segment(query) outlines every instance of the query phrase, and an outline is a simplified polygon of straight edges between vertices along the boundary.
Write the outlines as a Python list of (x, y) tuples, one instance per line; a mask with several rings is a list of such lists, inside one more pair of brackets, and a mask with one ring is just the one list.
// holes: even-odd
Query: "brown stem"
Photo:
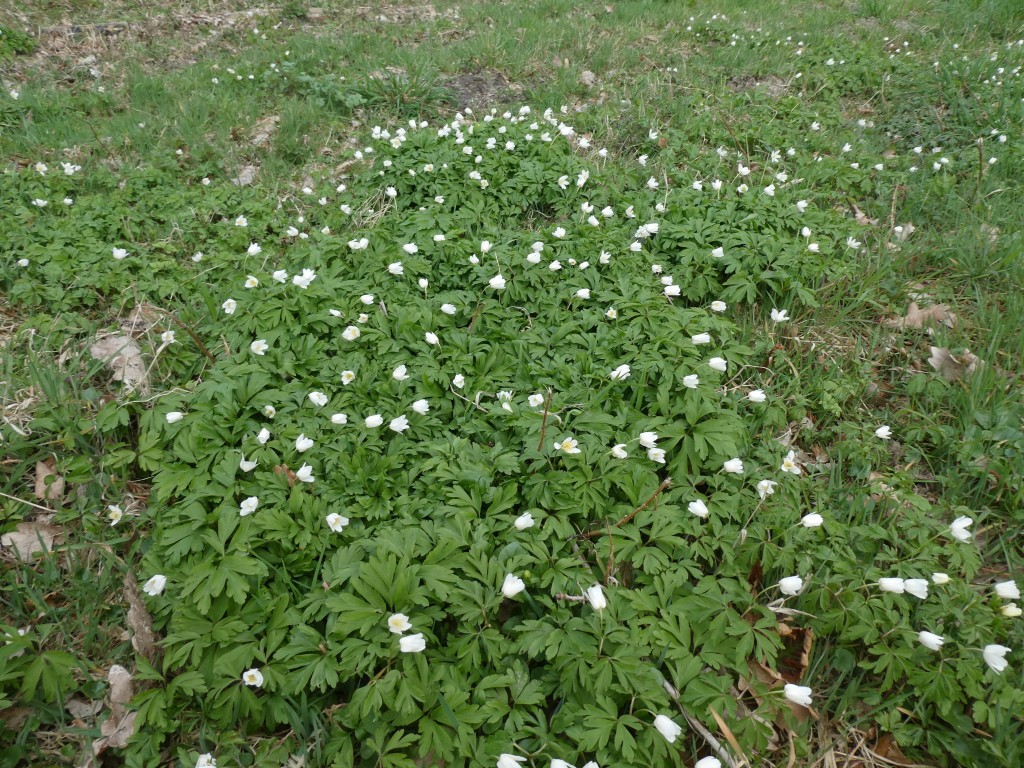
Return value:
[(539, 441), (537, 451), (542, 453), (545, 439), (547, 421), (550, 410), (550, 405), (553, 393), (553, 389), (549, 386), (545, 405)]
[(198, 347), (211, 363), (216, 363), (216, 359), (203, 343), (193, 329), (182, 321), (174, 314), (157, 306), (158, 310), (170, 318), (189, 334)]
[(628, 523), (638, 514), (652, 504), (662, 492), (668, 488), (672, 481), (668, 476), (659, 486), (653, 494), (644, 502), (627, 515), (615, 523), (606, 530), (596, 530), (579, 534), (576, 538), (593, 539), (605, 533), (610, 533), (610, 528), (619, 527)]

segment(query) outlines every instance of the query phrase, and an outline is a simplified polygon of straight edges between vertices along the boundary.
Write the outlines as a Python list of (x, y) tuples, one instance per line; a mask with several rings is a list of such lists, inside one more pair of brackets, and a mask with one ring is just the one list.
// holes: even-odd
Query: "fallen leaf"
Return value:
[(783, 647), (776, 660), (776, 665), (782, 678), (791, 683), (798, 684), (804, 677), (810, 663), (810, 656), (813, 644), (813, 633), (810, 628), (793, 626), (780, 622), (778, 626), (779, 633), (783, 640)]
[(110, 685), (110, 694), (111, 710), (116, 714), (121, 714), (118, 708), (122, 708), (130, 702), (132, 695), (132, 675), (125, 667), (115, 664), (108, 671), (108, 681)]
[(62, 531), (59, 527), (45, 523), (35, 522), (24, 522), (17, 525), (16, 530), (5, 534), (0, 539), (0, 546), (11, 549), (20, 560), (27, 561), (37, 552), (47, 552), (52, 550), (55, 543), (60, 544), (63, 537)]
[(65, 708), (69, 715), (75, 719), (82, 720), (93, 717), (100, 712), (103, 707), (103, 701), (99, 699), (95, 700), (87, 700), (75, 697), (65, 703)]
[(900, 242), (906, 241), (917, 228), (910, 222), (902, 225), (898, 225), (893, 228), (893, 240)]
[(274, 470), (275, 474), (285, 477), (290, 487), (293, 487), (298, 480), (297, 475), (290, 468), (285, 465), (275, 465)]
[(942, 375), (945, 380), (950, 382), (958, 380), (969, 374), (973, 374), (985, 362), (965, 349), (961, 354), (954, 354), (947, 348), (930, 347), (931, 356), (928, 361), (933, 368)]
[(131, 574), (127, 574), (124, 579), (123, 586), (124, 595), (129, 607), (126, 618), (126, 622), (130, 631), (132, 647), (138, 653), (154, 664), (158, 653), (156, 642), (157, 638), (152, 627), (152, 620), (139, 594), (135, 577)]
[(269, 146), (272, 138), (277, 129), (277, 126), (281, 118), (277, 115), (271, 115), (257, 122), (253, 128), (253, 133), (252, 144), (257, 147)]
[(596, 77), (594, 73), (588, 70), (583, 70), (585, 71), (581, 72), (580, 79), (581, 83), (589, 87), (595, 85), (596, 81)]
[(258, 167), (251, 165), (244, 165), (239, 171), (236, 177), (231, 180), (234, 185), (239, 186), (247, 186), (252, 184), (256, 177), (258, 171)]
[(868, 217), (856, 204), (852, 205), (855, 216), (855, 220), (859, 225), (866, 226), (875, 226), (878, 222), (877, 218), (872, 219)]
[(108, 671), (110, 714), (100, 725), (101, 738), (92, 742), (92, 754), (82, 767), (93, 766), (96, 762), (93, 758), (109, 748), (124, 748), (134, 732), (134, 722), (137, 712), (127, 711), (126, 707), (133, 696), (132, 675), (125, 667), (114, 664)]
[(948, 305), (938, 304), (922, 308), (915, 302), (911, 302), (904, 317), (895, 317), (887, 318), (883, 322), (886, 326), (901, 329), (921, 329), (927, 325), (934, 324), (940, 324), (950, 327), (954, 327), (956, 323), (956, 315), (950, 311)]
[(35, 495), (37, 499), (52, 501), (62, 501), (64, 492), (64, 478), (56, 472), (55, 459), (51, 457), (43, 461), (38, 461), (36, 465), (35, 482)]
[(143, 362), (141, 348), (132, 338), (122, 335), (111, 335), (96, 340), (89, 348), (90, 354), (94, 359), (106, 361), (113, 371), (113, 380), (122, 382), (131, 388), (145, 384), (146, 368)]

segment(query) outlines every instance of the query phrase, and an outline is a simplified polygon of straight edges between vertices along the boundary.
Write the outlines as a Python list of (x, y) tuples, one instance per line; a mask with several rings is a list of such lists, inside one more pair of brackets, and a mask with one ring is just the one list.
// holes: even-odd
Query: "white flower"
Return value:
[(395, 613), (388, 618), (387, 623), (390, 632), (400, 635), (412, 628), (412, 626), (408, 616), (401, 613)]
[(724, 257), (724, 248), (720, 247), (715, 247), (712, 252), (712, 256), (719, 259)]
[(1014, 603), (1007, 603), (1000, 609), (1001, 615), (1011, 618), (1016, 618), (1021, 616), (1024, 612), (1019, 606)]
[(122, 260), (128, 256), (128, 250), (121, 248), (116, 248), (116, 247), (112, 249), (112, 253), (113, 257), (117, 260)]
[(169, 330), (161, 333), (161, 342), (164, 344), (171, 344), (175, 342), (175, 334), (173, 330)]
[(506, 286), (506, 281), (504, 277), (500, 274), (491, 278), (488, 283), (491, 288), (495, 290), (503, 290)]
[(656, 447), (648, 448), (647, 455), (649, 460), (662, 464), (666, 463), (666, 454), (663, 449)]
[(942, 636), (926, 631), (920, 631), (917, 640), (931, 650), (936, 651), (940, 650), (944, 643), (944, 639)]
[(889, 592), (897, 594), (903, 594), (905, 591), (905, 582), (902, 578), (892, 577), (887, 578), (880, 578), (878, 581), (878, 585), (881, 590), (885, 592)]
[(303, 289), (307, 289), (311, 283), (316, 277), (315, 273), (312, 269), (304, 268), (299, 276), (298, 274), (292, 278), (292, 283), (297, 286)]
[(348, 518), (336, 513), (332, 513), (326, 516), (325, 521), (330, 529), (334, 532), (341, 533), (346, 525), (350, 522)]
[(707, 518), (709, 514), (709, 509), (704, 501), (699, 499), (688, 503), (688, 508), (689, 512), (701, 518)]
[(259, 281), (255, 276), (249, 275), (246, 280), (244, 284), (246, 288), (253, 288), (259, 286)]
[(282, 284), (287, 281), (288, 275), (285, 270), (277, 270), (272, 273), (272, 278), (277, 282)]
[(780, 470), (783, 472), (799, 475), (801, 474), (801, 469), (797, 463), (795, 451), (791, 450), (784, 458)]
[(681, 288), (679, 285), (669, 284), (664, 287), (664, 295), (669, 298), (678, 297), (681, 293)]
[(787, 699), (799, 705), (806, 707), (810, 707), (812, 702), (812, 689), (808, 687), (791, 684), (784, 685), (784, 694)]
[(331, 420), (332, 424), (339, 425), (343, 425), (348, 423), (348, 418), (346, 414), (342, 413), (336, 413), (331, 416)]
[(517, 517), (513, 524), (516, 529), (520, 531), (533, 527), (535, 523), (533, 516), (528, 512)]
[(614, 457), (620, 459), (624, 459), (628, 458), (628, 454), (626, 450), (626, 444), (617, 444), (612, 447), (611, 452)]
[(400, 433), (408, 429), (409, 427), (409, 422), (407, 417), (403, 414), (389, 421), (389, 428), (393, 431)]
[(655, 717), (654, 726), (665, 739), (670, 743), (674, 743), (678, 737), (682, 732), (682, 728), (670, 718), (664, 715), (660, 714)]
[(303, 434), (300, 434), (296, 440), (295, 443), (296, 450), (301, 453), (306, 451), (314, 445), (314, 441)]
[(18, 260), (17, 264), (21, 267), (27, 267), (30, 262), (27, 258), (23, 258)]
[(775, 488), (778, 484), (776, 481), (768, 480), (762, 480), (757, 483), (756, 488), (759, 496), (762, 501), (766, 499), (767, 496), (774, 494)]
[(727, 362), (725, 359), (718, 357), (714, 357), (709, 360), (708, 365), (713, 369), (720, 372), (726, 372), (727, 368)]
[(314, 405), (322, 407), (322, 406), (326, 405), (329, 399), (323, 392), (316, 391), (309, 393), (308, 398)]
[(961, 516), (956, 518), (950, 526), (950, 532), (953, 537), (959, 541), (970, 541), (971, 535), (967, 529), (973, 524), (973, 519), (966, 516)]
[[(403, 251), (410, 255), (414, 254), (418, 252), (418, 248), (416, 244), (412, 243), (407, 243), (402, 246)], [(394, 274), (401, 274), (401, 272), (393, 273)]]
[(605, 313), (606, 317), (611, 320), (617, 319), (618, 315), (616, 308), (609, 308)]
[[(44, 199), (37, 198), (32, 200), (32, 204), (37, 207), (42, 208), (48, 206), (48, 201)], [(122, 258), (124, 257), (118, 257), (116, 251), (121, 249), (115, 249), (115, 258)], [(127, 255), (127, 252), (124, 253)]]
[(787, 595), (794, 596), (800, 593), (804, 585), (803, 579), (799, 576), (790, 576), (781, 579), (778, 585), (781, 593)]
[(711, 342), (710, 334), (706, 333), (702, 333), (691, 336), (691, 342), (696, 345), (700, 345), (707, 344)]
[(560, 450), (568, 454), (577, 454), (581, 453), (581, 449), (578, 446), (578, 441), (570, 435), (562, 439), (564, 440), (554, 442), (554, 448), (556, 451)]
[(269, 348), (268, 343), (262, 338), (251, 343), (250, 349), (255, 355), (263, 356)]
[(205, 753), (199, 755), (195, 768), (217, 768), (216, 760), (211, 753)]
[(512, 574), (507, 574), (504, 579), (501, 589), (502, 594), (507, 598), (513, 597), (525, 589), (525, 584), (522, 579)]
[(932, 574), (931, 578), (933, 584), (938, 585), (943, 585), (949, 583), (950, 577), (944, 573), (938, 572)]
[(110, 526), (114, 526), (123, 518), (123, 510), (117, 505), (107, 505), (108, 514), (107, 516), (110, 521)]
[(585, 592), (587, 599), (595, 610), (600, 611), (607, 607), (607, 601), (600, 584), (595, 584), (590, 587)]
[(890, 439), (891, 435), (891, 428), (887, 425), (883, 425), (874, 431), (875, 436), (881, 439), (886, 440)]
[(393, 370), (392, 376), (394, 380), (399, 381), (403, 381), (409, 378), (406, 365), (401, 364)]
[(404, 274), (404, 268), (402, 262), (398, 260), (398, 262), (389, 263), (388, 268), (389, 273), (396, 276)]
[(751, 402), (758, 403), (763, 403), (766, 399), (766, 395), (763, 390), (757, 389), (748, 393), (747, 397)]
[(413, 411), (421, 415), (425, 415), (429, 410), (429, 402), (425, 399), (421, 399), (414, 401), (411, 407)]
[(656, 432), (641, 432), (638, 439), (641, 446), (649, 449), (655, 447), (658, 436)]
[(297, 479), (303, 482), (310, 483), (314, 481), (313, 471), (311, 466), (305, 463), (301, 465), (300, 469), (296, 471), (296, 475)]
[(527, 758), (505, 753), (504, 753), (499, 756), (497, 763), (497, 768), (520, 768), (520, 763), (526, 762)]
[(162, 593), (166, 587), (167, 581), (166, 576), (158, 574), (152, 577), (143, 585), (142, 590), (150, 596), (156, 596)]
[(364, 250), (368, 247), (369, 241), (365, 237), (358, 240), (352, 240), (347, 243), (348, 247), (352, 250)]
[(727, 461), (723, 464), (723, 470), (728, 473), (742, 474), (744, 471), (742, 460), (738, 458), (734, 458)]
[(239, 468), (244, 472), (248, 472), (253, 470), (257, 466), (257, 462), (244, 459), (246, 458), (242, 454), (239, 464)]
[(384, 420), (382, 416), (378, 414), (374, 414), (365, 418), (364, 423), (366, 428), (374, 429), (382, 425)]
[(786, 321), (790, 319), (787, 310), (781, 310), (774, 308), (771, 311), (771, 319), (777, 323)]
[(252, 496), (243, 500), (240, 506), (240, 516), (246, 516), (252, 514), (257, 509), (259, 502), (258, 497)]
[(847, 238), (846, 243), (847, 247), (855, 250), (861, 247), (862, 243), (851, 236)]
[(235, 226), (240, 227), (248, 227), (248, 221), (244, 215), (239, 215), (234, 222)]
[(439, 337), (435, 333), (431, 332), (425, 332), (425, 339), (429, 345), (439, 345)]
[(464, 375), (460, 374), (456, 374), (452, 379), (452, 385), (459, 389), (463, 388), (465, 383), (465, 379)]
[(276, 408), (272, 405), (267, 404), (262, 408), (262, 412), (266, 417), (270, 418), (274, 418), (276, 415)]
[(264, 427), (260, 431), (257, 436), (257, 441), (261, 444), (266, 444), (269, 439), (271, 435), (268, 429)]
[(457, 311), (456, 306), (450, 303), (442, 304), (440, 308), (442, 312), (448, 315), (455, 315)]
[(715, 312), (719, 313), (726, 312), (727, 306), (725, 302), (719, 300), (715, 300), (710, 305), (710, 309)]
[(801, 520), (801, 524), (806, 528), (813, 528), (822, 526), (823, 522), (823, 516), (817, 513), (811, 513), (804, 516)]
[(165, 417), (168, 424), (172, 424), (181, 421), (185, 415), (179, 411), (172, 411), (167, 413)]
[(994, 586), (995, 593), (1001, 598), (1008, 600), (1019, 600), (1021, 596), (1017, 584), (1012, 580), (997, 582)]
[(576, 297), (582, 299), (587, 300), (585, 299), (590, 299), (590, 290), (586, 288), (582, 288), (577, 290), (575, 294)]
[(983, 652), (983, 658), (990, 668), (999, 675), (1009, 666), (1004, 656), (1012, 649), (1008, 647), (996, 644), (985, 645)]
[(259, 243), (251, 242), (247, 249), (247, 255), (254, 256), (259, 254), (263, 251)]
[(921, 599), (926, 599), (928, 591), (928, 581), (925, 579), (906, 579), (904, 582), (904, 589), (906, 593), (913, 595)]
[(342, 336), (345, 340), (349, 341), (353, 341), (359, 338), (361, 332), (359, 328), (355, 326), (350, 325), (343, 331)]
[(721, 762), (716, 758), (712, 756), (707, 756), (699, 760), (694, 764), (694, 768), (721, 768)]
[(561, 263), (557, 260), (550, 262), (549, 267), (548, 267), (550, 271), (558, 271), (562, 268)]
[(692, 389), (696, 389), (699, 385), (699, 376), (695, 374), (691, 374), (683, 377), (682, 382), (685, 387)]
[(626, 364), (622, 364), (609, 373), (609, 378), (613, 380), (624, 380), (630, 377), (631, 373), (630, 365)]
[(264, 676), (258, 669), (254, 668), (246, 671), (242, 674), (242, 679), (245, 684), (252, 687), (261, 687), (264, 682)]
[(229, 298), (223, 302), (221, 306), (223, 311), (227, 314), (234, 314), (237, 308), (237, 302), (233, 299)]

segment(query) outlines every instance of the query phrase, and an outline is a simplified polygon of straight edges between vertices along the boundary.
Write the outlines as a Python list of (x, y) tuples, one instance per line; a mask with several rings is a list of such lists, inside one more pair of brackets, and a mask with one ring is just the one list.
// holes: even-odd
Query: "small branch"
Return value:
[(977, 146), (979, 158), (978, 179), (975, 197), (980, 196), (984, 166), (983, 146), (984, 142), (984, 138), (979, 138), (977, 141)]
[(182, 321), (174, 314), (157, 306), (156, 309), (164, 314), (175, 322), (179, 326), (188, 333), (195, 343), (210, 362), (215, 364), (217, 360), (203, 343), (193, 329)]
[(723, 763), (730, 768), (738, 768), (741, 764), (736, 761), (723, 746), (705, 726), (685, 709), (682, 706), (677, 699), (677, 703), (683, 715), (690, 727), (700, 735), (706, 741), (708, 745), (718, 756)]
[(668, 476), (647, 500), (627, 515), (615, 523), (606, 530), (596, 530), (585, 533), (579, 534), (577, 538), (591, 539), (596, 538), (606, 532), (610, 534), (610, 528), (615, 527), (620, 527), (630, 522), (638, 514), (649, 506), (671, 485), (672, 479)]
[(546, 425), (550, 410), (550, 406), (553, 393), (553, 389), (549, 386), (545, 405), (539, 441), (537, 451), (542, 453), (544, 444), (546, 431)]
[(586, 602), (588, 598), (584, 595), (571, 595), (563, 593), (556, 593), (553, 599), (558, 600), (574, 602)]

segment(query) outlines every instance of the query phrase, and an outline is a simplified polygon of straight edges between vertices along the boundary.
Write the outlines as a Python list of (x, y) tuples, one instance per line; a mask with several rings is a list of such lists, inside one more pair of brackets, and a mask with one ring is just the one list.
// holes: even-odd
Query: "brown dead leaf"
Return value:
[(71, 717), (77, 720), (85, 720), (93, 717), (100, 712), (103, 707), (103, 700), (86, 700), (81, 698), (75, 697), (65, 703), (65, 709)]
[(124, 595), (129, 607), (127, 614), (126, 621), (131, 634), (131, 642), (135, 651), (144, 657), (151, 663), (155, 663), (158, 652), (156, 643), (157, 639), (152, 627), (152, 620), (139, 594), (135, 578), (132, 574), (127, 574), (124, 579), (123, 586)]
[(285, 465), (275, 465), (274, 470), (275, 474), (285, 477), (290, 487), (293, 487), (298, 480), (295, 472)]
[(866, 226), (872, 226), (877, 225), (879, 219), (875, 218), (873, 219), (868, 217), (855, 203), (852, 207), (855, 215), (855, 220), (859, 225)]
[[(110, 714), (100, 725), (101, 738), (92, 742), (92, 755), (97, 756), (109, 748), (124, 748), (134, 732), (134, 722), (137, 712), (127, 711), (126, 707), (133, 696), (132, 675), (124, 666), (114, 665), (108, 671)], [(95, 766), (95, 761), (90, 757), (84, 766)]]
[(580, 82), (584, 85), (590, 87), (595, 86), (597, 78), (593, 72), (588, 70), (583, 70), (580, 75)]
[(96, 340), (89, 348), (90, 354), (94, 359), (106, 361), (113, 371), (113, 380), (122, 382), (130, 388), (145, 384), (146, 368), (142, 358), (142, 351), (138, 344), (130, 337), (123, 335), (110, 335)]
[(34, 490), (37, 499), (60, 502), (63, 498), (64, 492), (64, 478), (56, 472), (55, 460), (52, 456), (43, 461), (38, 461), (36, 465), (35, 489)]
[(810, 664), (810, 656), (813, 645), (813, 631), (809, 628), (792, 626), (782, 622), (778, 625), (779, 633), (783, 640), (783, 648), (777, 658), (776, 663), (780, 675), (787, 682), (798, 684), (803, 678)]
[(907, 222), (906, 224), (898, 225), (893, 228), (893, 235), (892, 239), (897, 242), (904, 242), (911, 236), (916, 229), (912, 222)]
[(269, 146), (272, 138), (277, 129), (277, 126), (281, 118), (277, 115), (271, 115), (257, 122), (253, 127), (253, 133), (252, 144), (257, 147)]
[(957, 316), (949, 310), (949, 306), (944, 304), (938, 304), (922, 308), (915, 302), (911, 302), (904, 317), (893, 317), (882, 320), (886, 326), (901, 329), (921, 329), (928, 325), (941, 324), (947, 327), (955, 327)]
[(930, 347), (931, 356), (928, 361), (933, 368), (942, 375), (946, 381), (956, 381), (969, 374), (973, 374), (985, 362), (965, 349), (960, 353), (954, 354), (947, 348)]
[(24, 562), (30, 560), (35, 553), (51, 551), (55, 545), (63, 542), (63, 533), (61, 528), (47, 523), (35, 522), (24, 522), (17, 525), (16, 531), (4, 534), (0, 539), (0, 546), (11, 549), (16, 557)]
[(251, 165), (245, 165), (240, 168), (236, 177), (231, 180), (233, 185), (240, 186), (247, 186), (252, 184), (256, 177), (258, 171), (258, 167)]

